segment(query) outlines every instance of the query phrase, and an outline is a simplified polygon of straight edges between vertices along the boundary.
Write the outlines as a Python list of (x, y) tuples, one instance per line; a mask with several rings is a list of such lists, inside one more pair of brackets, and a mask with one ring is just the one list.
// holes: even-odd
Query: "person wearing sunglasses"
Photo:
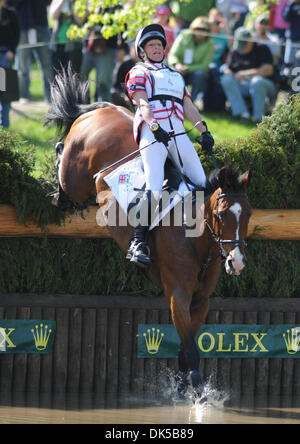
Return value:
[(212, 62), (214, 66), (218, 68), (225, 62), (225, 58), (229, 48), (232, 46), (232, 38), (227, 20), (219, 10), (215, 8), (212, 8), (209, 13), (208, 20), (211, 28), (212, 38), (214, 45), (214, 57)]

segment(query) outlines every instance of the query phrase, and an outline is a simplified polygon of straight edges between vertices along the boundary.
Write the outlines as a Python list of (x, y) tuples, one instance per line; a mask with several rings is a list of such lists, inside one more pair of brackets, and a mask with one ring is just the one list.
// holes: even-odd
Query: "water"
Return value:
[(112, 394), (101, 395), (97, 396), (64, 394), (0, 393), (0, 424), (102, 424), (113, 425), (117, 429), (118, 424), (153, 424), (157, 427), (161, 424), (269, 424), (300, 424), (300, 399), (277, 397), (262, 397), (251, 394), (242, 397), (220, 391), (207, 384), (201, 397), (196, 399), (194, 394), (190, 391), (186, 400), (178, 402), (173, 401), (172, 393), (166, 393), (162, 396), (157, 396), (151, 399), (149, 396), (139, 397), (129, 394), (116, 396)]

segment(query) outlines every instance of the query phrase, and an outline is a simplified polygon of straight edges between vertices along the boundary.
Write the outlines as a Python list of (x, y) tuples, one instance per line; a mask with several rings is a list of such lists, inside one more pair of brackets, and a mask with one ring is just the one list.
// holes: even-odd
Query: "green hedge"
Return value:
[[(265, 117), (262, 123), (246, 138), (238, 138), (223, 145), (218, 145), (215, 149), (218, 165), (222, 165), (227, 158), (238, 165), (244, 171), (250, 168), (253, 174), (249, 195), (250, 202), (254, 208), (270, 209), (275, 208), (300, 208), (300, 94), (292, 97), (287, 105), (283, 103), (276, 108), (271, 116)], [(212, 163), (200, 153), (201, 159), (207, 172), (212, 168)]]
[[(64, 213), (49, 203), (50, 202), (46, 195), (53, 190), (55, 173), (53, 168), (44, 172), (45, 178), (43, 177), (38, 180), (33, 177), (33, 169), (34, 159), (31, 147), (25, 147), (19, 139), (7, 131), (2, 129), (0, 132), (0, 204), (10, 204), (16, 207), (19, 222), (23, 223), (29, 218), (34, 218), (36, 224), (41, 228), (45, 228), (47, 224), (52, 223), (59, 224), (65, 217)], [(54, 156), (52, 162), (54, 165)]]
[[(141, 293), (151, 296), (161, 295), (161, 290), (154, 286), (141, 271), (133, 266), (124, 259), (124, 255), (112, 240), (106, 239), (45, 239), (0, 239), (0, 293), (21, 292), (87, 294), (125, 294)], [(249, 193), (250, 202), (254, 208), (300, 208), (300, 95), (295, 95), (287, 105), (279, 105), (270, 117), (266, 117), (261, 125), (246, 139), (240, 139), (216, 146), (215, 153), (219, 166), (229, 159), (240, 166), (243, 171), (251, 167), (253, 177)], [(228, 276), (223, 270), (214, 296), (256, 297), (300, 297), (300, 242), (255, 240), (250, 239), (248, 245), (247, 252), (248, 264), (240, 277)], [(60, 223), (65, 215), (51, 205), (45, 195), (53, 186), (53, 171), (47, 171), (43, 180), (33, 179), (29, 152), (13, 137), (5, 131), (0, 132), (0, 203), (16, 205), (21, 223), (28, 217), (34, 217), (38, 226), (45, 227), (48, 222)], [(213, 168), (210, 159), (199, 153), (207, 173)]]

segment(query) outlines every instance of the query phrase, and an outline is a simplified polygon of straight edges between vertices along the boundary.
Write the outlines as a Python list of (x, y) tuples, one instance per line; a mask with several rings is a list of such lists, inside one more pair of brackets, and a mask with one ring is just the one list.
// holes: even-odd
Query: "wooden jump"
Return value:
[[(151, 298), (142, 296), (108, 295), (1, 294), (0, 319), (39, 319), (56, 321), (56, 333), (53, 354), (0, 354), (0, 405), (6, 405), (4, 394), (10, 395), (13, 390), (17, 393), (42, 394), (53, 393), (94, 394), (93, 406), (97, 399), (101, 402), (104, 393), (133, 394), (137, 396), (154, 396), (162, 383), (169, 384), (167, 376), (170, 370), (176, 372), (178, 368), (178, 358), (136, 358), (138, 324), (171, 324), (169, 307), (165, 298)], [(208, 358), (200, 360), (200, 368), (205, 380), (209, 379), (214, 386), (241, 396), (246, 395), (274, 396), (276, 400), (280, 396), (300, 398), (300, 359), (267, 358), (262, 354), (262, 358)], [(218, 298), (212, 297), (210, 301), (210, 311), (206, 320), (206, 324), (300, 324), (300, 298), (275, 299), (271, 298)], [(34, 400), (34, 408), (39, 398), (28, 398)], [(44, 396), (39, 400), (43, 402)]]
[[(262, 209), (255, 209), (250, 220), (248, 233), (248, 237), (265, 239), (282, 240), (300, 240), (300, 209), (291, 210), (287, 209), (272, 209), (268, 210)], [(107, 228), (98, 225), (96, 219), (97, 207), (91, 207), (82, 214), (78, 213), (67, 218), (65, 222), (60, 226), (54, 225), (48, 225), (47, 232), (50, 237), (55, 237), (110, 238), (109, 233)], [(27, 222), (25, 226), (18, 223), (15, 208), (7, 205), (0, 205), (0, 237), (40, 237), (44, 235), (43, 231), (32, 222)]]

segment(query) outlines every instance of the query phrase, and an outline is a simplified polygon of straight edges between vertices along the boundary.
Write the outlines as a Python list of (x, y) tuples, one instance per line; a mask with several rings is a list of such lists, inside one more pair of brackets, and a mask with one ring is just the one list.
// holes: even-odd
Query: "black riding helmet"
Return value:
[(138, 32), (135, 42), (135, 47), (136, 53), (139, 58), (143, 60), (140, 51), (148, 41), (154, 39), (160, 39), (165, 49), (167, 43), (166, 39), (165, 32), (162, 26), (158, 24), (151, 24), (143, 28)]

